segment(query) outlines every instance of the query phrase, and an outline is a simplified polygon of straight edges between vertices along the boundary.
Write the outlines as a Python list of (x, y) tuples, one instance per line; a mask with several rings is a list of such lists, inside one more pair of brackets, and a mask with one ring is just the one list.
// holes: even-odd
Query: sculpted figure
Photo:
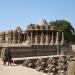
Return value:
[(43, 71), (44, 70), (44, 66), (45, 64), (44, 59), (40, 58), (41, 59), (38, 59), (36, 63), (36, 67), (35, 67), (37, 71), (41, 71), (42, 70)]
[(58, 74), (61, 75), (66, 75), (67, 66), (66, 59), (62, 58), (61, 56), (58, 61)]
[(55, 59), (48, 58), (50, 59), (47, 61), (47, 63), (48, 65), (46, 69), (44, 70), (48, 71), (46, 72), (51, 74), (49, 75), (53, 75), (57, 74), (57, 70), (56, 66)]

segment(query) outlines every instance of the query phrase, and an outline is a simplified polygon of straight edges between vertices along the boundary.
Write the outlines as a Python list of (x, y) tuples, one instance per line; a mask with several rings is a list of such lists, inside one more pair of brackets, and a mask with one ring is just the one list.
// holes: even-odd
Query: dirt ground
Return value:
[(12, 64), (12, 66), (7, 66), (9, 65), (3, 66), (1, 59), (0, 60), (0, 75), (47, 75), (47, 74), (40, 72), (39, 72), (34, 69), (29, 68), (19, 65)]

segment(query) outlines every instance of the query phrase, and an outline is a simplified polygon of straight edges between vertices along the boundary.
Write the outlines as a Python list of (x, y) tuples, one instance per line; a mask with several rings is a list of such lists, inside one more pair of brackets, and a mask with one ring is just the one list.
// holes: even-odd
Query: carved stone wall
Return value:
[[(49, 46), (49, 45), (31, 45), (31, 46), (26, 46), (25, 47), (23, 46), (23, 47), (8, 47), (8, 48), (10, 48), (10, 50), (12, 55), (12, 57), (26, 57), (27, 56), (27, 57), (32, 57), (32, 56), (46, 56), (46, 55), (56, 55), (57, 54), (56, 46)], [(2, 47), (0, 51), (2, 50)], [(6, 47), (7, 48), (7, 47)]]

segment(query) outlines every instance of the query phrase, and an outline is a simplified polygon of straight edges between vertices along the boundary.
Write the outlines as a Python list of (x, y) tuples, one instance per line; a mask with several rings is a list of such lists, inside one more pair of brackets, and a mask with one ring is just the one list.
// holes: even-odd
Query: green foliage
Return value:
[(74, 38), (75, 37), (72, 33), (74, 32), (75, 34), (74, 29), (71, 24), (71, 23), (65, 20), (57, 20), (55, 21), (51, 21), (49, 24), (49, 25), (56, 26), (59, 31), (60, 29), (61, 33), (63, 30), (64, 34), (64, 38), (67, 43), (71, 42), (72, 40), (74, 42), (75, 41)]
[(72, 31), (72, 41), (75, 45), (75, 29), (73, 33)]

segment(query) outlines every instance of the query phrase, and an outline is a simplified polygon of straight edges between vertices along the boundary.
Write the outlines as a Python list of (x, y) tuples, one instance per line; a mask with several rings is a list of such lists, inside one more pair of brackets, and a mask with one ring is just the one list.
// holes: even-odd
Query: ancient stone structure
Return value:
[[(75, 62), (74, 63), (73, 66), (67, 66), (72, 62), (69, 61), (69, 63), (68, 63), (68, 60), (70, 60), (71, 59), (71, 57), (69, 59), (67, 59), (67, 56), (54, 56), (52, 57), (50, 56), (50, 57), (46, 57), (45, 56), (41, 58), (38, 56), (38, 58), (35, 57), (29, 58), (28, 59), (26, 58), (26, 60), (24, 61), (23, 66), (30, 67), (30, 68), (33, 68), (36, 69), (37, 71), (41, 71), (41, 72), (48, 73), (49, 75), (71, 75), (71, 73), (74, 75), (74, 65), (75, 65)], [(69, 70), (67, 70), (67, 67)], [(73, 67), (73, 69), (71, 67)], [(68, 72), (71, 72), (71, 73)], [(72, 64), (71, 65), (72, 65)], [(71, 71), (70, 70), (71, 70)], [(73, 72), (73, 73), (72, 73)]]
[(67, 75), (75, 75), (75, 57), (71, 58), (69, 63), (68, 66), (67, 71)]
[(1, 32), (0, 35), (0, 49), (1, 51), (3, 47), (7, 47), (10, 48), (11, 52), (12, 52), (12, 56), (16, 57), (17, 56), (21, 57), (21, 56), (25, 55), (23, 56), (31, 56), (50, 55), (60, 54), (61, 53), (57, 53), (57, 46), (59, 45), (60, 48), (63, 44), (64, 42), (64, 35), (63, 31), (61, 34), (62, 34), (61, 38), (59, 38), (59, 32), (56, 27), (52, 26), (49, 26), (46, 20), (42, 19), (44, 20), (42, 20), (35, 24), (30, 24), (27, 28), (27, 30), (23, 31), (20, 27), (16, 27), (16, 29), (14, 30), (10, 30), (6, 32)]

